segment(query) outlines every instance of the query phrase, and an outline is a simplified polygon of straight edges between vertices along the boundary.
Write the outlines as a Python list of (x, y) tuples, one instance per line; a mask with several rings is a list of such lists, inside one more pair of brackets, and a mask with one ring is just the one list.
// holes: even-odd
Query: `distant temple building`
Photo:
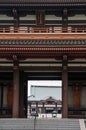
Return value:
[[(0, 118), (27, 118), (27, 96), (28, 98), (27, 89), (27, 84), (28, 80), (58, 80), (62, 81), (62, 118), (86, 118), (86, 0), (0, 0)], [(50, 111), (46, 109), (46, 112)]]
[(62, 111), (61, 113), (62, 109), (62, 101), (61, 100), (57, 100), (52, 97), (50, 97), (44, 100), (36, 101), (38, 100), (34, 101), (36, 100), (30, 101), (28, 101), (28, 115), (27, 116), (28, 118), (32, 116), (36, 116), (35, 115), (39, 118), (50, 118), (55, 116), (56, 117), (61, 118), (61, 115)]

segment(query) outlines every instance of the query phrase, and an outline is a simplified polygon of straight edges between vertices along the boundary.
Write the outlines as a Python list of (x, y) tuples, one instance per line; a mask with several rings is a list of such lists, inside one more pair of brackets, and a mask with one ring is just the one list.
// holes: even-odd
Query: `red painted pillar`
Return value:
[(16, 56), (13, 57), (14, 62), (13, 71), (13, 112), (12, 115), (13, 113), (13, 118), (18, 118), (19, 116), (19, 68), (18, 61)]
[(19, 87), (20, 85), (19, 92), (20, 92), (19, 97), (19, 103), (20, 101), (19, 110), (19, 117), (21, 118), (25, 118), (24, 111), (24, 72), (22, 71), (20, 71), (20, 83)]
[(62, 71), (62, 118), (67, 118), (68, 116), (68, 77), (67, 64), (67, 57), (65, 54), (63, 57)]

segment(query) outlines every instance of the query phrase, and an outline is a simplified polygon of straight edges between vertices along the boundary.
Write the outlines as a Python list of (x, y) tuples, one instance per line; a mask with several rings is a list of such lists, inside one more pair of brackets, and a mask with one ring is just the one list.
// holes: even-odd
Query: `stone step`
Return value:
[(36, 119), (36, 121), (33, 117), (32, 119), (0, 119), (0, 130), (80, 130), (80, 126), (79, 121), (78, 119)]

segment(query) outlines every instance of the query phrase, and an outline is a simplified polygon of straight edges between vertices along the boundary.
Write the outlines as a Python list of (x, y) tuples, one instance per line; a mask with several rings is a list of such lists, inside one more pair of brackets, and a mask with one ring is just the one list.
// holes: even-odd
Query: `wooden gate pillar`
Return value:
[(68, 116), (68, 80), (67, 67), (67, 57), (65, 54), (63, 57), (62, 70), (62, 118), (67, 118)]
[(22, 71), (20, 71), (20, 86), (19, 91), (20, 89), (19, 100), (20, 100), (19, 103), (20, 101), (19, 108), (19, 116), (20, 118), (24, 118), (25, 117), (24, 114), (24, 72)]
[(14, 64), (13, 71), (14, 69), (13, 74), (13, 118), (18, 118), (19, 116), (19, 68), (18, 61), (16, 56), (13, 56)]

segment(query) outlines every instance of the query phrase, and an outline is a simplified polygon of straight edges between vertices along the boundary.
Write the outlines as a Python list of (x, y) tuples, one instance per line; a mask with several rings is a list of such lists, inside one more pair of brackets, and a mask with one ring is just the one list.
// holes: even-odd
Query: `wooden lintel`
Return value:
[(10, 33), (12, 34), (8, 33), (2, 33), (4, 34), (0, 33), (0, 40), (76, 40), (74, 39), (79, 40), (86, 40), (86, 33)]

